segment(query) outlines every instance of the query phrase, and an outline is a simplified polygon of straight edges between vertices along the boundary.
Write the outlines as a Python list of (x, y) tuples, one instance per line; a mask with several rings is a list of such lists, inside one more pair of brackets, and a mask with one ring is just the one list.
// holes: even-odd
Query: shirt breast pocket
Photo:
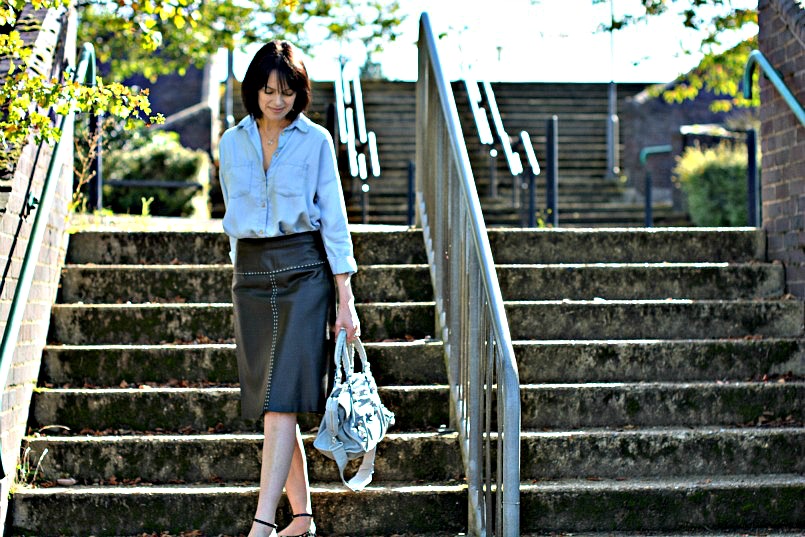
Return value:
[(230, 165), (227, 170), (228, 188), (228, 195), (229, 199), (235, 199), (249, 195), (255, 180), (253, 176), (255, 172), (255, 164), (248, 162)]
[(296, 197), (305, 195), (306, 189), (308, 165), (295, 163), (278, 163), (274, 172), (273, 179), (274, 187), (277, 194), (284, 197)]

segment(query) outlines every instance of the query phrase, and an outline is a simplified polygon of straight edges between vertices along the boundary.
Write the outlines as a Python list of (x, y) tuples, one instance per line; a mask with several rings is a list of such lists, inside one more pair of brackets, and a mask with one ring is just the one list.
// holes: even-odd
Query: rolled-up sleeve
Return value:
[(348, 227), (348, 222), (345, 204), (335, 158), (333, 144), (329, 134), (325, 133), (321, 143), (318, 161), (316, 197), (321, 219), (321, 233), (329, 263), (333, 274), (351, 273), (357, 272), (357, 266), (353, 253), (353, 247)]

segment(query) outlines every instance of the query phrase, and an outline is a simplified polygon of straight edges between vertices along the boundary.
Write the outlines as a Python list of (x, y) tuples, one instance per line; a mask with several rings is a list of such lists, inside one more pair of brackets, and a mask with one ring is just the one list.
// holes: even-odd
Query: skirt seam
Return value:
[(277, 295), (277, 284), (274, 276), (274, 272), (269, 273), (271, 281), (272, 289), (271, 301), (272, 321), (273, 329), (269, 363), (270, 366), (267, 379), (263, 409), (265, 411), (269, 411), (269, 399), (274, 367), (278, 328)]
[(312, 263), (288, 267), (271, 271), (244, 272), (236, 272), (233, 274), (246, 276), (253, 275), (272, 275), (287, 271), (316, 266), (324, 265), (326, 263), (322, 261), (320, 262)]

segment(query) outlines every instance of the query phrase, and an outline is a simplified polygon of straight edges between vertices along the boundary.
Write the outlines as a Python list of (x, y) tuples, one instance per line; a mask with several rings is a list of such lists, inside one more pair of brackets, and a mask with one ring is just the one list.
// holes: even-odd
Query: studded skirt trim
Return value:
[(323, 412), (326, 399), (333, 343), (327, 333), (334, 314), (335, 287), (319, 232), (309, 232), (265, 239), (238, 239), (232, 291), (242, 416), (248, 419), (258, 419), (265, 411), (288, 412)]

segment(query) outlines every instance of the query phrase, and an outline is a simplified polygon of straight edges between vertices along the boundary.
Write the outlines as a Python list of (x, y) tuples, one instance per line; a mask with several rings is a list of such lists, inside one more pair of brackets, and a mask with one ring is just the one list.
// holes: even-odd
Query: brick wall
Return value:
[[(72, 126), (62, 134), (69, 143), (64, 144), (60, 153), (62, 165), (58, 177), (56, 197), (47, 219), (48, 224), (39, 255), (15, 351), (0, 405), (0, 441), (4, 471), (8, 474), (0, 483), (0, 521), (5, 521), (8, 504), (8, 492), (14, 477), (21, 441), (25, 434), (31, 396), (37, 381), (42, 352), (47, 339), (51, 306), (55, 299), (66, 248), (67, 205), (72, 193)], [(0, 329), (4, 329), (37, 209), (27, 211), (26, 202), (29, 192), (40, 199), (44, 181), (52, 154), (52, 147), (29, 144), (24, 149), (14, 173), (5, 186), (10, 189), (7, 203), (0, 217), (0, 265), (3, 269), (0, 296)], [(61, 66), (65, 54), (75, 64), (75, 13), (63, 18), (55, 11), (28, 11), (43, 22), (40, 31), (26, 32), (23, 37), (34, 49), (40, 60), (33, 70), (50, 75), (54, 66)], [(66, 24), (66, 34), (60, 34), (62, 23)]]
[[(762, 170), (761, 185), (763, 229), (767, 230), (769, 259), (781, 261), (785, 267), (787, 291), (800, 298), (805, 298), (805, 127), (796, 118), (781, 96), (769, 81), (760, 77)], [(796, 0), (759, 0), (759, 48), (781, 75), (784, 81), (800, 103), (805, 103), (805, 6)]]

